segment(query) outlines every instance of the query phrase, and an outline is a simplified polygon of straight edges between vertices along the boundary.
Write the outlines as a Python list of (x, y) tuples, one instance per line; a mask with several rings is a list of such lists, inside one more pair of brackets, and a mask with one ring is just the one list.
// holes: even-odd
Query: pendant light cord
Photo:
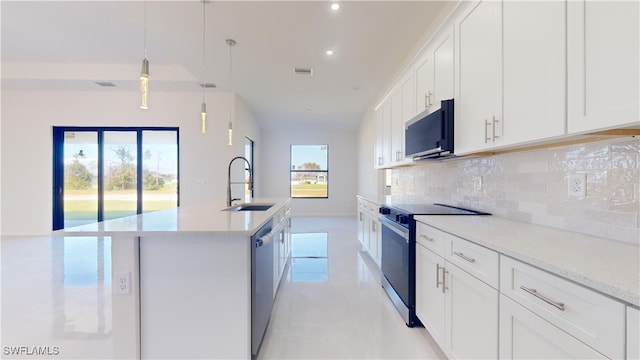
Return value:
[(148, 57), (147, 56), (146, 37), (147, 39), (147, 1), (145, 0), (144, 3), (144, 33), (143, 42), (144, 54), (144, 58)]
[(229, 84), (231, 93), (232, 91), (233, 93), (232, 78), (232, 53), (233, 43), (231, 42), (229, 42), (229, 49), (230, 47), (229, 56), (229, 79), (230, 83)]
[(206, 86), (205, 75), (206, 53), (205, 48), (206, 41), (205, 43), (206, 23), (206, 7), (205, 9), (206, 1), (204, 0), (202, 1), (203, 7), (203, 29), (202, 42), (203, 56), (202, 69), (203, 85), (202, 83), (203, 91), (202, 96), (203, 104), (205, 101), (205, 90)]

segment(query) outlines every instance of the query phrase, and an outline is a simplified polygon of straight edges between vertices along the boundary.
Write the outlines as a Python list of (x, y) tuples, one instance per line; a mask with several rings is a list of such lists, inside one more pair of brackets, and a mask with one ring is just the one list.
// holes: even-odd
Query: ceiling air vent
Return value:
[(216, 85), (213, 83), (199, 83), (199, 86), (203, 88), (216, 88)]
[(299, 75), (312, 76), (313, 74), (313, 69), (309, 68), (294, 68), (293, 71), (295, 75)]
[(113, 87), (117, 86), (115, 84), (111, 82), (101, 81), (96, 81), (95, 84), (102, 87)]

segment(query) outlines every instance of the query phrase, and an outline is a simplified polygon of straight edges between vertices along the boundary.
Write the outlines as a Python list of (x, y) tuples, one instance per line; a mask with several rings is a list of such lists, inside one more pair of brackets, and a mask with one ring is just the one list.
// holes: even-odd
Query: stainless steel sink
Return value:
[(221, 211), (265, 211), (271, 208), (271, 207), (276, 204), (268, 203), (244, 203), (232, 206), (231, 206), (224, 209)]

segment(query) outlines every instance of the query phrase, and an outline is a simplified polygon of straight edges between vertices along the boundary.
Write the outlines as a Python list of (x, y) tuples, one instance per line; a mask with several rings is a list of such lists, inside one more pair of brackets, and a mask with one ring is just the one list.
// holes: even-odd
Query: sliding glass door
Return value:
[(54, 127), (53, 132), (54, 147), (53, 190), (53, 230), (131, 215), (179, 206), (178, 163), (178, 128), (114, 128)]

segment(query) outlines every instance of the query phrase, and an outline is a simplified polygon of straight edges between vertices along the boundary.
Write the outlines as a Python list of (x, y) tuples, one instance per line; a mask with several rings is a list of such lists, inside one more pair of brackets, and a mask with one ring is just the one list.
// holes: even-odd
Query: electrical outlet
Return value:
[(115, 290), (116, 295), (126, 295), (130, 294), (131, 290), (130, 288), (131, 284), (131, 279), (130, 272), (122, 272), (120, 273), (116, 273), (114, 277), (115, 278), (114, 282)]
[(475, 176), (473, 180), (473, 187), (475, 192), (482, 192), (483, 188), (483, 177), (481, 176)]
[(576, 173), (568, 175), (568, 195), (571, 197), (579, 197), (583, 198), (586, 197), (587, 175), (586, 173)]

